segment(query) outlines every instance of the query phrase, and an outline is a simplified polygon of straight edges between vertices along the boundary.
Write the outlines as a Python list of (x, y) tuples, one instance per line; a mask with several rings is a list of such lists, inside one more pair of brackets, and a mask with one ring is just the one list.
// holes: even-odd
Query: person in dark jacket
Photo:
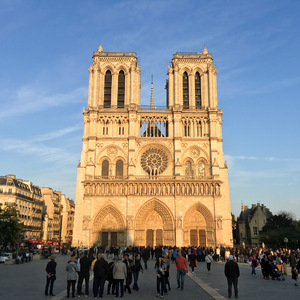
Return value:
[(133, 265), (134, 265), (132, 260), (130, 258), (129, 260), (129, 255), (127, 252), (124, 256), (124, 260), (123, 261), (126, 266), (127, 269), (127, 273), (125, 287), (124, 286), (125, 293), (127, 289), (128, 291), (128, 293), (131, 294), (131, 290), (130, 286), (132, 282)]
[(88, 251), (84, 251), (84, 255), (80, 260), (80, 269), (78, 282), (77, 287), (77, 291), (78, 297), (80, 297), (82, 293), (81, 292), (83, 281), (84, 279), (85, 281), (85, 295), (88, 296), (89, 294), (89, 281), (90, 273), (91, 261), (88, 257)]
[[(100, 259), (97, 260), (94, 266), (94, 298), (98, 296), (98, 292), (101, 299), (103, 296), (105, 281), (108, 274), (108, 263), (104, 258), (104, 254), (101, 254)], [(100, 286), (100, 290), (99, 292), (99, 288)]]
[(237, 263), (233, 260), (233, 256), (231, 255), (229, 255), (229, 260), (225, 265), (225, 276), (227, 277), (228, 287), (228, 298), (231, 298), (232, 292), (232, 283), (234, 287), (235, 297), (236, 298), (238, 298), (238, 286), (237, 288), (238, 282), (238, 278), (240, 275), (239, 267)]
[(147, 270), (147, 263), (150, 257), (150, 248), (148, 245), (147, 248), (144, 249), (142, 253), (143, 260), (145, 265), (145, 270)]
[(109, 295), (111, 290), (111, 294), (114, 295), (115, 293), (115, 282), (113, 278), (113, 269), (115, 264), (117, 260), (117, 256), (115, 256), (113, 260), (109, 263), (108, 264), (108, 273), (106, 279), (108, 282), (107, 294)]
[(46, 267), (47, 276), (46, 279), (47, 279), (46, 284), (45, 291), (45, 295), (48, 296), (48, 292), (49, 286), (50, 284), (50, 296), (54, 296), (53, 292), (53, 288), (54, 282), (56, 279), (56, 268), (57, 264), (55, 261), (55, 257), (56, 256), (52, 255), (50, 257), (50, 263), (49, 261)]
[(141, 264), (140, 257), (137, 253), (135, 256), (135, 259), (133, 269), (133, 276), (134, 280), (133, 289), (134, 290), (138, 291), (139, 290), (138, 283), (139, 272), (141, 271), (143, 274), (143, 269)]

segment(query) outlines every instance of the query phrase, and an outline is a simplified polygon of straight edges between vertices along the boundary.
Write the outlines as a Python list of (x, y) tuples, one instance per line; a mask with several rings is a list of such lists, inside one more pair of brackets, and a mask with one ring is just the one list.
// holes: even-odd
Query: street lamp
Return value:
[(287, 249), (288, 238), (286, 238), (285, 236), (284, 240), (286, 251)]

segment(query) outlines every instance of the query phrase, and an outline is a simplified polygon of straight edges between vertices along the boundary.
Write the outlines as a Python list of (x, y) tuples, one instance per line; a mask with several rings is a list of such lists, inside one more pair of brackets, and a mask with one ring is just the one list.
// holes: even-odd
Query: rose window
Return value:
[(160, 149), (156, 148), (152, 148), (143, 153), (143, 154), (141, 158), (141, 165), (144, 171), (151, 175), (157, 175), (163, 173), (167, 167), (168, 163), (168, 159), (166, 154)]

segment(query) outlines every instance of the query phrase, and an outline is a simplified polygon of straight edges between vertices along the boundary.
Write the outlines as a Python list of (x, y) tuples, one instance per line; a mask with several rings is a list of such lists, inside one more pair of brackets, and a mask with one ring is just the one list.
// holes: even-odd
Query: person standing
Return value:
[(85, 280), (85, 295), (88, 296), (89, 294), (89, 281), (90, 273), (91, 261), (88, 257), (88, 251), (84, 251), (84, 255), (81, 259), (80, 257), (80, 269), (78, 282), (77, 287), (77, 293), (79, 298), (82, 294), (81, 290), (82, 288), (83, 280)]
[(107, 278), (108, 283), (107, 294), (109, 295), (111, 290), (111, 294), (114, 295), (115, 293), (115, 282), (113, 278), (113, 268), (116, 262), (117, 257), (116, 255), (110, 263), (108, 263), (108, 274), (106, 280)]
[(232, 292), (232, 285), (234, 286), (235, 298), (238, 298), (238, 278), (240, 275), (239, 267), (237, 263), (233, 260), (233, 256), (231, 255), (229, 255), (229, 260), (225, 265), (225, 276), (227, 277), (228, 289), (228, 298), (231, 298)]
[(205, 255), (205, 260), (207, 264), (207, 269), (209, 272), (211, 268), (211, 264), (213, 260), (213, 258), (209, 252), (208, 252), (206, 256)]
[(70, 289), (72, 285), (72, 298), (75, 298), (75, 286), (77, 278), (77, 265), (75, 261), (75, 256), (71, 256), (71, 258), (66, 267), (67, 275), (67, 298), (69, 298), (70, 294)]
[(160, 297), (162, 300), (163, 298), (163, 294), (165, 291), (166, 290), (165, 285), (165, 273), (167, 269), (166, 265), (162, 257), (159, 257), (157, 263), (156, 261), (155, 267), (157, 278), (157, 297), (161, 296)]
[(133, 269), (133, 276), (134, 280), (133, 289), (134, 290), (138, 291), (139, 290), (138, 283), (139, 272), (141, 271), (143, 274), (143, 269), (141, 264), (140, 257), (137, 253), (135, 256), (135, 259)]
[(45, 295), (48, 296), (48, 292), (49, 286), (50, 284), (50, 296), (54, 296), (53, 291), (54, 282), (56, 279), (56, 268), (57, 264), (55, 261), (55, 257), (56, 256), (52, 255), (50, 257), (50, 263), (49, 261), (46, 267), (47, 276), (46, 279)]
[(116, 262), (113, 268), (113, 278), (115, 281), (116, 293), (116, 297), (120, 296), (119, 295), (119, 290), (120, 288), (121, 297), (123, 297), (124, 291), (124, 281), (126, 280), (127, 276), (127, 268), (125, 264), (116, 257), (115, 256), (115, 260)]
[(188, 273), (188, 268), (186, 260), (182, 255), (181, 251), (178, 251), (178, 255), (176, 259), (177, 277), (177, 290), (179, 290), (183, 291), (184, 289), (184, 281), (186, 273)]
[(127, 252), (124, 256), (124, 261), (123, 261), (126, 266), (127, 270), (127, 274), (125, 288), (125, 293), (127, 288), (129, 294), (131, 294), (131, 290), (130, 286), (132, 282), (133, 263), (133, 262), (130, 258), (129, 260), (129, 255)]
[[(98, 295), (98, 292), (100, 298), (103, 298), (104, 287), (106, 278), (108, 273), (108, 263), (104, 258), (104, 254), (100, 254), (100, 260), (99, 258), (96, 262), (93, 269), (94, 271), (94, 283), (93, 287), (94, 291), (93, 290), (94, 296), (95, 299)], [(99, 292), (99, 287), (100, 287), (100, 291)]]

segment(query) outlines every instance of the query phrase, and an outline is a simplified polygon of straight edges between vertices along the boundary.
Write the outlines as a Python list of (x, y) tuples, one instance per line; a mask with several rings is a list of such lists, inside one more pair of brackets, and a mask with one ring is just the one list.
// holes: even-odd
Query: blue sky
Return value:
[(292, 213), (300, 220), (300, 203), (299, 188), (300, 184), (299, 121), (298, 111), (300, 88), (300, 33), (300, 1), (207, 1), (92, 1), (0, 0), (0, 129), (0, 175), (15, 174), (19, 178), (32, 181), (34, 185), (48, 186), (61, 191), (69, 197), (75, 199), (76, 173), (82, 147), (83, 124), (82, 108), (87, 106), (88, 80), (88, 68), (92, 61), (92, 55), (101, 43), (105, 51), (136, 52), (141, 66), (141, 104), (149, 104), (151, 75), (154, 74), (154, 99), (156, 105), (165, 105), (165, 83), (168, 64), (175, 51), (201, 52), (205, 44), (214, 59), (218, 72), (218, 104), (224, 110), (223, 123), (224, 151), (229, 168), (229, 177), (232, 212), (238, 216), (241, 204), (248, 205), (259, 202), (266, 205), (274, 214), (284, 210)]

